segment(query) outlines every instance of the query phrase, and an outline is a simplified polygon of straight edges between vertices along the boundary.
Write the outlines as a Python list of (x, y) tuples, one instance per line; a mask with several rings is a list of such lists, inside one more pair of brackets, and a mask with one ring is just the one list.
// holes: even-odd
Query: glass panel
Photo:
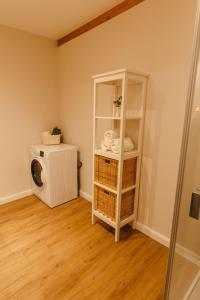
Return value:
[[(170, 261), (173, 265), (169, 265), (169, 270), (173, 270), (169, 279), (170, 283), (167, 299), (174, 300), (187, 300), (200, 299), (200, 293), (199, 289), (200, 283), (200, 58), (198, 58), (197, 70), (195, 82), (195, 87), (193, 91), (192, 108), (188, 135), (185, 131), (185, 137), (187, 141), (187, 145), (186, 154), (183, 158), (185, 162), (184, 167), (180, 199), (180, 207), (177, 201), (178, 224), (174, 224), (174, 232), (176, 233), (175, 248), (174, 252), (170, 257)], [(199, 296), (195, 298), (197, 294)]]
[(200, 255), (200, 220), (199, 216), (200, 208), (200, 96), (200, 76), (198, 75), (197, 79), (195, 95), (190, 128), (184, 176), (181, 199), (177, 236), (174, 258), (174, 262), (170, 295), (170, 299), (179, 300), (183, 299), (196, 277), (199, 271)]
[(31, 169), (32, 177), (35, 183), (38, 187), (42, 187), (43, 185), (43, 183), (41, 177), (42, 167), (39, 161), (35, 159), (34, 159), (31, 164)]

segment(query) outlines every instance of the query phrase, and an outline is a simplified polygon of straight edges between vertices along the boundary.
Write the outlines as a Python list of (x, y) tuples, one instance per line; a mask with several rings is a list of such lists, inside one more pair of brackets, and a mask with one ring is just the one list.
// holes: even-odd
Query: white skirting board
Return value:
[[(136, 228), (140, 231), (158, 242), (167, 247), (169, 247), (170, 243), (170, 239), (164, 235), (153, 229), (139, 222), (137, 222)], [(193, 263), (199, 266), (200, 266), (200, 256), (196, 255), (196, 254), (180, 245), (177, 245), (176, 250), (177, 253)], [(80, 191), (80, 196), (90, 202), (92, 202), (92, 196), (89, 194), (83, 191)]]
[(80, 197), (81, 197), (90, 202), (92, 202), (92, 195), (89, 194), (81, 190), (80, 191)]
[(170, 241), (171, 240), (167, 237), (163, 235), (157, 231), (139, 222), (137, 222), (136, 228), (143, 233), (155, 240), (163, 245), (167, 247), (169, 247)]
[(177, 253), (194, 264), (200, 267), (200, 256), (196, 254), (190, 250), (184, 247), (179, 244), (177, 244), (176, 247), (176, 253)]
[(0, 200), (0, 205), (1, 205), (14, 201), (19, 200), (27, 196), (33, 195), (32, 194), (32, 190), (30, 189), (19, 193), (18, 193), (5, 197), (1, 197)]
[(188, 290), (183, 299), (184, 300), (188, 300), (190, 299), (193, 292), (196, 286), (200, 280), (200, 271), (199, 271), (192, 282)]

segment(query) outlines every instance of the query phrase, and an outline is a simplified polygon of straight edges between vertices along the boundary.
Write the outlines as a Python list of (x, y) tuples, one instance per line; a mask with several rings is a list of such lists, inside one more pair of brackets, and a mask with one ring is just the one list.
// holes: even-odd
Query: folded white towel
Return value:
[(104, 139), (108, 139), (107, 138), (111, 139), (115, 139), (119, 137), (119, 133), (117, 131), (109, 130), (105, 132), (104, 135)]
[(113, 141), (113, 139), (109, 137), (104, 137), (104, 140), (103, 141), (107, 144), (111, 144)]
[(111, 150), (112, 140), (106, 140), (108, 141), (104, 140), (101, 142), (101, 149), (105, 151), (110, 151)]
[(120, 152), (120, 148), (119, 144), (113, 142), (111, 146), (111, 151), (116, 154), (118, 154)]
[(135, 149), (135, 146), (133, 142), (130, 137), (125, 137), (124, 140), (124, 151), (129, 152), (127, 151), (131, 151)]
[[(131, 139), (132, 138), (126, 137), (124, 139), (124, 151), (126, 152), (134, 150), (135, 147)], [(113, 139), (113, 141), (111, 147), (111, 151), (116, 154), (118, 154), (120, 151), (120, 140), (119, 138), (117, 139)]]

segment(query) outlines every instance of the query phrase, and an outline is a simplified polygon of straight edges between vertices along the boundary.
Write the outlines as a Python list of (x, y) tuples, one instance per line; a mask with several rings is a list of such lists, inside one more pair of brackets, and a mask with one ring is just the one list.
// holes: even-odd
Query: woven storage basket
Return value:
[(119, 161), (108, 158), (102, 156), (96, 155), (95, 158), (95, 180), (100, 183), (115, 189), (117, 186), (117, 182), (118, 166), (118, 162)]
[(135, 158), (124, 160), (123, 171), (122, 188), (124, 189), (136, 184), (136, 179), (137, 163), (137, 159), (135, 156)]
[(95, 188), (95, 192), (96, 208), (98, 210), (107, 216), (114, 220), (115, 218), (116, 197), (116, 196), (117, 195), (104, 189), (96, 186)]
[[(118, 162), (117, 160), (116, 160), (97, 155), (95, 157), (95, 179), (96, 181), (109, 187), (115, 189), (117, 188)], [(124, 161), (123, 169), (123, 173), (122, 188), (126, 188), (136, 184), (136, 179), (137, 158), (133, 158)]]
[(121, 206), (121, 210), (120, 219), (122, 220), (128, 217), (133, 214), (134, 210), (134, 202), (135, 194), (135, 190), (132, 190), (127, 192), (123, 194), (122, 193)]
[[(96, 209), (98, 210), (113, 220), (115, 220), (116, 212), (116, 194), (113, 193), (108, 191), (107, 190), (97, 186), (95, 186), (95, 195)], [(121, 212), (120, 219), (122, 220), (128, 217), (133, 214), (134, 210), (134, 202), (135, 192), (136, 191), (132, 190), (122, 194), (121, 205)]]

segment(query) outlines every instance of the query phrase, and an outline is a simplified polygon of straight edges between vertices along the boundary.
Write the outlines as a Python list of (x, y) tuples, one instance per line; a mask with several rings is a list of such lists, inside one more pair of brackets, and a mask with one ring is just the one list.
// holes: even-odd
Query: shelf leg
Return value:
[(132, 229), (135, 230), (136, 228), (136, 223), (135, 219), (132, 223)]
[(115, 242), (119, 242), (120, 236), (120, 228), (116, 228), (115, 231)]
[(93, 226), (96, 222), (97, 218), (93, 213), (92, 215), (92, 224)]

